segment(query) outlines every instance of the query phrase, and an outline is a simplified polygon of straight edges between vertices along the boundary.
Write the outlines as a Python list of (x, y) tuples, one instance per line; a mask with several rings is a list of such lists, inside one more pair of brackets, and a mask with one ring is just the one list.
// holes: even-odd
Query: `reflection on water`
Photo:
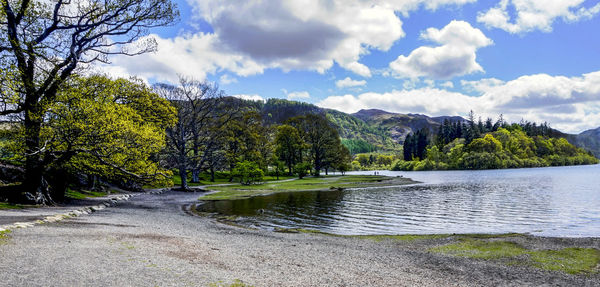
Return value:
[(339, 234), (414, 234), (437, 233), (491, 233), (520, 232), (551, 236), (600, 236), (600, 165), (588, 166), (506, 170), (476, 171), (380, 172), (389, 175), (402, 175), (425, 183), (400, 187), (337, 191), (281, 193), (239, 200), (207, 202), (198, 206), (199, 211), (241, 216), (236, 223), (262, 228), (273, 228), (277, 227), (314, 229)]

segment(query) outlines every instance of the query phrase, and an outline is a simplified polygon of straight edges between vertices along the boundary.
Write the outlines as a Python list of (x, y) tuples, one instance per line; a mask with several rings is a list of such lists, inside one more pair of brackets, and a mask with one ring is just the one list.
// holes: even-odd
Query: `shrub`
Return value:
[(239, 179), (239, 182), (244, 185), (250, 185), (255, 183), (262, 182), (264, 174), (262, 170), (258, 166), (255, 162), (244, 161), (242, 162), (238, 162), (235, 167), (233, 171), (233, 176)]

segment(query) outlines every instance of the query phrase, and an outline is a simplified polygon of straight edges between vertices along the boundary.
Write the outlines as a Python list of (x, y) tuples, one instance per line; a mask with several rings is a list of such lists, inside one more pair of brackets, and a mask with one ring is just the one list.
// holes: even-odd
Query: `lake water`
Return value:
[[(496, 233), (517, 232), (537, 235), (567, 237), (600, 236), (600, 165), (584, 166), (474, 171), (449, 171), (403, 172), (379, 171), (383, 175), (408, 177), (423, 183), (391, 188), (357, 189), (334, 191), (281, 193), (240, 200), (208, 202), (197, 207), (201, 211), (240, 216), (235, 222), (247, 226), (270, 229), (278, 227), (313, 229), (336, 234), (419, 234), (442, 233)], [(352, 174), (373, 174), (373, 172), (355, 172)]]

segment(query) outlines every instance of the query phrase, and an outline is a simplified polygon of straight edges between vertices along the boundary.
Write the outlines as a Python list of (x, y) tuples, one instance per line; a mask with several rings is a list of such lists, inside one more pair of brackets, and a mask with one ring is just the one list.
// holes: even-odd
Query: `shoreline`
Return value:
[[(500, 285), (600, 285), (600, 277), (597, 273), (586, 275), (573, 275), (562, 272), (542, 270), (534, 267), (517, 265), (510, 266), (494, 261), (451, 256), (427, 251), (431, 248), (452, 242), (447, 238), (433, 238), (426, 240), (368, 240), (364, 238), (338, 237), (304, 233), (280, 233), (261, 230), (252, 230), (221, 224), (210, 218), (189, 215), (181, 207), (197, 200), (197, 194), (168, 191), (163, 194), (141, 194), (128, 201), (121, 201), (112, 207), (87, 215), (25, 229), (16, 229), (0, 242), (0, 282), (7, 285), (52, 286), (94, 285), (121, 286), (206, 286), (212, 284), (224, 284), (219, 286), (228, 286), (238, 280), (249, 286), (444, 286), (450, 285), (469, 286)], [(524, 238), (519, 236), (510, 238), (534, 249), (579, 247), (600, 247), (600, 238), (575, 239), (553, 238)]]

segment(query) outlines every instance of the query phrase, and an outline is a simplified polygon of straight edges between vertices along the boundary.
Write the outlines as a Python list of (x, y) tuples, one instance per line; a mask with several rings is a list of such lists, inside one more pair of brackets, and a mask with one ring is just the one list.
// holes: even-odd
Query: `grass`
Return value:
[(561, 250), (544, 250), (531, 252), (531, 260), (536, 263), (532, 265), (542, 269), (556, 271), (563, 271), (570, 274), (589, 273), (597, 272), (596, 268), (600, 261), (600, 250), (589, 248), (566, 248)]
[(463, 238), (458, 242), (432, 248), (428, 251), (454, 256), (488, 260), (492, 260), (511, 259), (519, 259), (520, 263), (546, 270), (566, 272), (571, 274), (590, 273), (596, 273), (598, 264), (600, 263), (600, 251), (592, 248), (566, 248), (558, 250), (529, 250), (513, 242), (507, 241), (488, 241), (470, 238)]
[[(200, 177), (200, 181), (197, 183), (193, 183), (189, 177), (188, 180), (188, 186), (201, 186), (206, 185), (225, 184), (229, 184), (229, 178), (227, 174), (223, 173), (219, 173), (215, 178), (215, 182), (210, 182), (210, 175), (204, 174)], [(281, 180), (295, 178), (291, 176), (279, 176), (279, 180), (274, 176), (264, 176), (263, 179), (265, 182)], [(172, 179), (174, 186), (181, 185), (181, 177), (178, 175), (174, 175)]]
[(212, 185), (207, 187), (211, 190), (220, 192), (207, 195), (200, 198), (202, 200), (225, 200), (240, 199), (263, 194), (268, 194), (276, 192), (285, 192), (338, 189), (377, 186), (396, 185), (414, 183), (410, 179), (368, 175), (349, 175), (345, 176), (335, 176), (309, 177), (289, 181), (269, 182), (268, 181), (261, 184), (249, 185), (244, 186), (240, 184), (226, 185)]
[(24, 207), (22, 205), (9, 203), (5, 202), (0, 202), (0, 210), (5, 209), (23, 209)]
[[(69, 188), (66, 192), (65, 196), (72, 199), (83, 199), (93, 197), (100, 197), (105, 196), (109, 194), (108, 192), (99, 192), (83, 190), (74, 190)], [(111, 193), (117, 193), (117, 191), (111, 191)]]

